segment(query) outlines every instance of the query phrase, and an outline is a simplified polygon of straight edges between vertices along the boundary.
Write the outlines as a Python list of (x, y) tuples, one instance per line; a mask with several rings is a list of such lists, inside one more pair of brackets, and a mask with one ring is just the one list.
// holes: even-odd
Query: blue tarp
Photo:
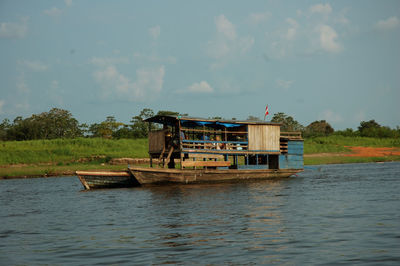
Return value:
[(187, 127), (205, 126), (213, 128), (220, 128), (227, 127), (225, 128), (235, 127), (239, 127), (243, 125), (241, 124), (226, 123), (218, 122), (201, 121), (185, 120), (181, 120), (181, 125)]

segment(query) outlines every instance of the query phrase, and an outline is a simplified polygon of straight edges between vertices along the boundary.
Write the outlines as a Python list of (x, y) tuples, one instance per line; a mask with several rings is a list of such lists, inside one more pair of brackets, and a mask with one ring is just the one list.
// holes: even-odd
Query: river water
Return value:
[(367, 164), (327, 165), (310, 167), (296, 177), (281, 180), (199, 185), (182, 185), (85, 191), (76, 177), (0, 180), (0, 265), (97, 265), (202, 264), (269, 264), (290, 265), (329, 264), (400, 265), (400, 163)]

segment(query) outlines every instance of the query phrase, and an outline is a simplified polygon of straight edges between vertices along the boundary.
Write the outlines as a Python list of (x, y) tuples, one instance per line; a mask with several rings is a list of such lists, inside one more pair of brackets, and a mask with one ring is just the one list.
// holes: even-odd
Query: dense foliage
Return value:
[(281, 129), (281, 131), (303, 131), (304, 129), (304, 127), (291, 116), (285, 114), (281, 112), (274, 114), (273, 118), (272, 118), (271, 122), (280, 123), (282, 124)]
[[(145, 138), (148, 136), (149, 126), (144, 120), (155, 115), (153, 109), (145, 108), (137, 115), (132, 117), (130, 124), (125, 124), (117, 121), (114, 116), (109, 116), (102, 122), (89, 125), (85, 124), (80, 124), (72, 115), (68, 110), (54, 108), (49, 111), (33, 115), (25, 119), (20, 116), (16, 117), (11, 123), (9, 119), (4, 119), (0, 125), (0, 140), (15, 140), (58, 139), (62, 138), (71, 139), (81, 137), (103, 138), (110, 139), (130, 139)], [(305, 127), (298, 122), (293, 117), (280, 112), (273, 115), (272, 122), (281, 123), (281, 131), (302, 131), (304, 138), (311, 138), (335, 135), (350, 137), (400, 138), (400, 126), (395, 129), (379, 125), (375, 120), (365, 121), (361, 121), (360, 125), (357, 130), (349, 129), (336, 132), (326, 120), (314, 121)], [(158, 115), (179, 115), (186, 116), (189, 114), (181, 114), (177, 112), (165, 110), (161, 110), (156, 113)], [(260, 120), (258, 117), (250, 116), (246, 120)], [(153, 124), (151, 129), (155, 129), (158, 126)], [(216, 119), (223, 119), (220, 117), (213, 117)]]
[(0, 126), (0, 136), (2, 140), (24, 140), (45, 139), (68, 138), (73, 138), (82, 136), (82, 131), (80, 128), (76, 119), (72, 117), (72, 114), (68, 111), (56, 108), (52, 108), (49, 112), (44, 112), (39, 114), (35, 114), (28, 118), (24, 119), (20, 116), (14, 119), (13, 124), (7, 119), (4, 120)]
[[(113, 139), (132, 138), (132, 139), (145, 138), (148, 136), (149, 126), (144, 120), (155, 115), (154, 110), (147, 108), (143, 109), (140, 114), (132, 117), (131, 124), (125, 124), (117, 121), (114, 116), (109, 116), (103, 121), (99, 123), (94, 123), (90, 125), (84, 124), (79, 124), (69, 111), (57, 108), (53, 108), (49, 112), (45, 112), (40, 114), (34, 114), (30, 117), (23, 119), (20, 115), (12, 122), (5, 118), (0, 125), (0, 139), (5, 141), (9, 140), (14, 141), (44, 139), (54, 139), (65, 138), (69, 139), (81, 137), (87, 137)], [(176, 112), (165, 110), (159, 110), (156, 115), (187, 115)], [(151, 129), (155, 129), (158, 126), (153, 124)]]

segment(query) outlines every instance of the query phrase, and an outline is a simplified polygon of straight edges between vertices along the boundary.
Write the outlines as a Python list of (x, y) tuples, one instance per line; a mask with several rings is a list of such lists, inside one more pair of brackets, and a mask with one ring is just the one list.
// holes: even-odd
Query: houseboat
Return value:
[(175, 116), (158, 115), (145, 120), (149, 125), (149, 147), (150, 167), (128, 167), (130, 172), (140, 185), (171, 183), (193, 183), (256, 179), (281, 178), (289, 177), (303, 171), (303, 140), (299, 132), (280, 132), (281, 124), (261, 121), (246, 121), (211, 119)]

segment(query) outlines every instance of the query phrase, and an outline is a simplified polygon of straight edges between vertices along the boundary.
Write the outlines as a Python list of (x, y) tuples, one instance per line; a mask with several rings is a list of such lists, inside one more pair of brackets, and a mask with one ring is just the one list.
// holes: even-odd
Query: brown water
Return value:
[(0, 180), (0, 265), (85, 265), (92, 264), (121, 265), (144, 264), (287, 264), (292, 265), (323, 264), (400, 265), (400, 163), (337, 165), (311, 167), (297, 177), (282, 180), (204, 185), (184, 185), (102, 190), (84, 192), (77, 177), (38, 179)]

